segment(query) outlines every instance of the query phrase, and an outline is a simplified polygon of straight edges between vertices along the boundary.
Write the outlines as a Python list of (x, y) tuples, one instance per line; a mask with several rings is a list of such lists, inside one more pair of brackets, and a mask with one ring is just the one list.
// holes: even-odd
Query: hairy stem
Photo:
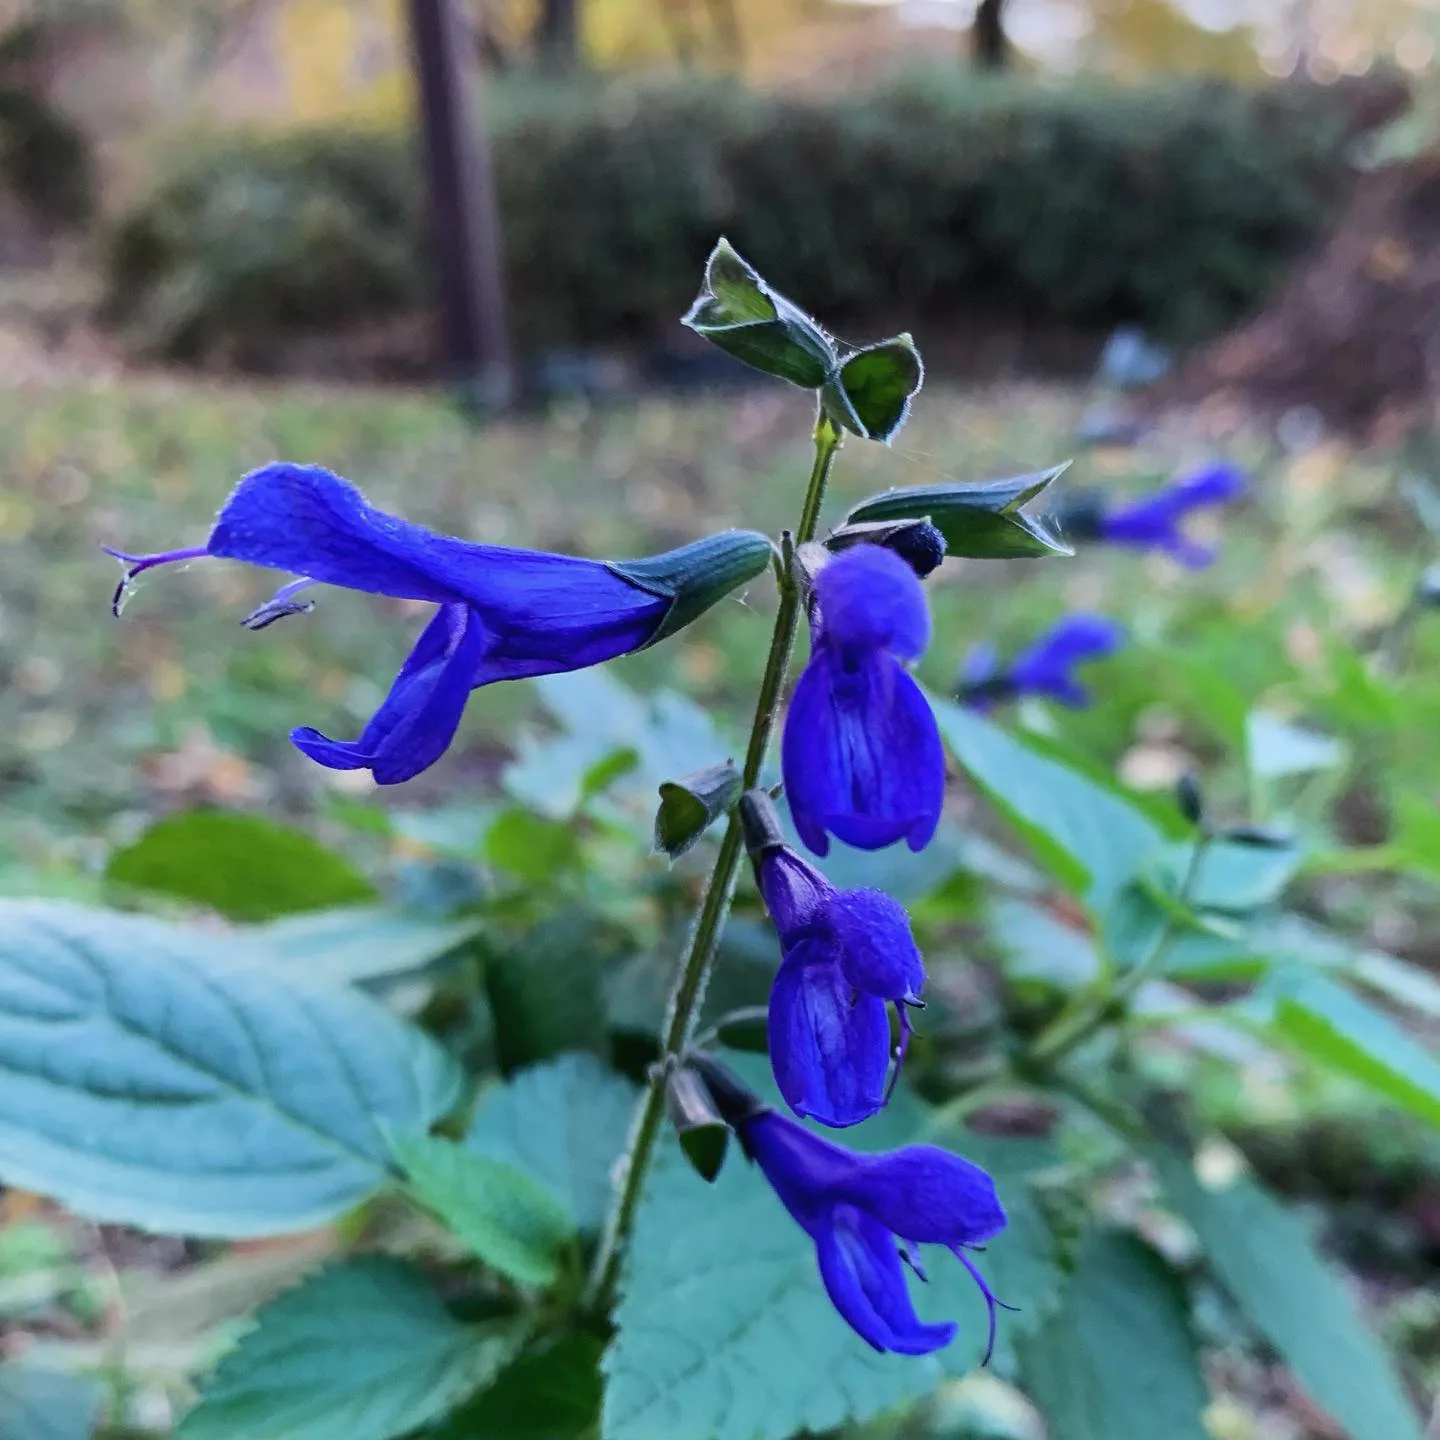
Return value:
[[(591, 1275), (588, 1300), (597, 1308), (607, 1305), (634, 1222), (664, 1116), (665, 1060), (683, 1055), (691, 1041), (737, 881), (744, 843), (737, 811), (732, 811), (692, 929), (688, 950), (678, 970), (665, 1021), (661, 1061), (654, 1067), (621, 1166), (618, 1189)], [(803, 595), (794, 560), (795, 548), (814, 538), (831, 469), (841, 442), (841, 433), (821, 410), (814, 431), (814, 458), (800, 518), (793, 534), (783, 537), (779, 584), (779, 602), (742, 770), (743, 790), (757, 785), (778, 715), (793, 648)]]

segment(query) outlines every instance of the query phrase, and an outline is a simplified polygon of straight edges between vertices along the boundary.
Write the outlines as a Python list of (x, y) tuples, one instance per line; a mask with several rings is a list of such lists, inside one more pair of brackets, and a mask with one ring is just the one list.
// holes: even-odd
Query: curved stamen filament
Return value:
[(112, 615), (119, 616), (134, 580), (145, 571), (161, 565), (183, 562), (206, 557), (209, 553), (206, 547), (193, 547), (146, 555), (131, 555), (108, 546), (101, 546), (104, 551), (127, 567), (112, 596)]

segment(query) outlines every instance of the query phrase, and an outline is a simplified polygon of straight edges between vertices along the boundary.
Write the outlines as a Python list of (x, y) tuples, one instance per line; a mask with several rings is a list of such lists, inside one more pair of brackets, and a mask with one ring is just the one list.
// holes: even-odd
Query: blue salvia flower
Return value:
[(1090, 704), (1090, 693), (1071, 673), (1077, 666), (1113, 654), (1124, 642), (1125, 630), (1118, 622), (1102, 615), (1079, 612), (1064, 617), (1003, 667), (992, 644), (977, 646), (967, 657), (961, 672), (958, 697), (971, 708), (987, 711), (997, 703), (1031, 696), (1051, 699), (1074, 709)]
[(989, 1174), (959, 1155), (930, 1145), (912, 1145), (881, 1154), (856, 1154), (840, 1147), (757, 1101), (730, 1072), (707, 1056), (695, 1062), (725, 1119), (734, 1127), (746, 1156), (758, 1166), (786, 1210), (814, 1242), (820, 1274), (830, 1300), (846, 1323), (876, 1351), (920, 1355), (948, 1346), (959, 1328), (952, 1322), (926, 1323), (915, 1313), (902, 1263), (925, 1279), (915, 1248), (923, 1243), (945, 1246), (960, 1260), (981, 1288), (989, 1313), (986, 1363), (995, 1343), (998, 1301), (967, 1252), (1000, 1234), (1008, 1221)]
[(471, 690), (492, 682), (580, 669), (638, 649), (670, 633), (768, 562), (771, 546), (763, 536), (734, 531), (649, 560), (609, 563), (542, 552), (474, 544), (429, 531), (370, 506), (355, 486), (322, 467), (275, 463), (246, 476), (225, 503), (205, 546), (139, 556), (110, 551), (128, 567), (114, 599), (116, 613), (134, 577), (156, 566), (203, 557), (229, 558), (299, 576), (244, 621), (253, 630), (311, 607), (295, 597), (316, 583), (438, 605), (377, 711), (355, 741), (335, 740), (308, 726), (291, 731), (291, 740), (303, 753), (331, 769), (369, 769), (379, 784), (402, 783), (434, 763), (451, 743)]
[(1233, 465), (1218, 462), (1201, 468), (1140, 499), (1113, 506), (1092, 496), (1077, 495), (1061, 520), (1073, 538), (1098, 540), (1122, 546), (1165, 553), (1185, 568), (1200, 569), (1214, 561), (1214, 549), (1189, 539), (1181, 525), (1192, 511), (1226, 504), (1239, 498), (1247, 487), (1243, 473)]
[[(835, 1128), (857, 1124), (882, 1108), (903, 1063), (910, 1033), (908, 1007), (918, 1005), (926, 976), (904, 907), (880, 891), (866, 888), (839, 891), (782, 840), (772, 804), (763, 791), (751, 791), (741, 802), (746, 835), (761, 892), (778, 933), (783, 959), (771, 992), (768, 1021), (768, 1048), (777, 1085), (786, 1102), (798, 1114)], [(900, 1044), (893, 1054), (887, 1004), (894, 1004), (900, 1023)]]
[(920, 657), (929, 642), (930, 620), (923, 588), (909, 565), (891, 551), (863, 543), (833, 558), (815, 575), (811, 610), (812, 654), (792, 697), (782, 740), (782, 771), (791, 814), (801, 839), (815, 854), (826, 855), (831, 835), (859, 849), (880, 849), (902, 839), (917, 852), (933, 838), (943, 803), (946, 763), (931, 706), (902, 662)]

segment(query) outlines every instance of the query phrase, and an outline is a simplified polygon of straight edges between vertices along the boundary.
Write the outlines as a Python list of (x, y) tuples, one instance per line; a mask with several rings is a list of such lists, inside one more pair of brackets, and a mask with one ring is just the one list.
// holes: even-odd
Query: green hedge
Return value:
[[(1317, 91), (1249, 93), (1224, 85), (1174, 83), (1122, 89), (976, 80), (957, 75), (908, 78), (858, 95), (785, 98), (714, 84), (568, 91), (549, 103), (499, 106), (492, 125), (515, 331), (524, 349), (648, 339), (663, 334), (690, 300), (705, 252), (723, 232), (775, 283), (836, 323), (909, 320), (918, 334), (974, 306), (1085, 329), (1134, 320), (1172, 339), (1205, 335), (1253, 304), (1323, 223), (1348, 178), (1341, 122)], [(419, 173), (410, 137), (325, 131), (280, 137), (233, 136), (190, 152), (115, 229), (108, 245), (110, 310), (148, 349), (179, 358), (221, 350), (258, 365), (291, 335), (332, 330), (414, 309), (427, 297)]]

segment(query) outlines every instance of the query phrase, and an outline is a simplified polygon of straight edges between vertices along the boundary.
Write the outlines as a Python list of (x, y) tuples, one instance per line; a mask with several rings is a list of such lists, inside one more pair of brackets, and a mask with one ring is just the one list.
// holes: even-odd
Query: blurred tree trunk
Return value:
[(579, 0), (541, 0), (533, 38), (534, 50), (542, 65), (557, 72), (575, 69), (579, 59)]
[(745, 57), (743, 36), (735, 0), (708, 0), (712, 21), (712, 27), (725, 62), (738, 71), (743, 67)]
[(1003, 25), (1003, 12), (1005, 0), (979, 0), (971, 32), (971, 52), (974, 65), (981, 70), (999, 71), (1009, 67), (1009, 46)]
[(447, 377), (470, 407), (480, 412), (505, 408), (514, 396), (507, 334), (499, 233), (488, 142), (478, 101), (479, 73), (467, 60), (466, 32), (455, 0), (408, 0), (408, 16), (419, 100), (424, 160), (431, 215), (439, 323)]

